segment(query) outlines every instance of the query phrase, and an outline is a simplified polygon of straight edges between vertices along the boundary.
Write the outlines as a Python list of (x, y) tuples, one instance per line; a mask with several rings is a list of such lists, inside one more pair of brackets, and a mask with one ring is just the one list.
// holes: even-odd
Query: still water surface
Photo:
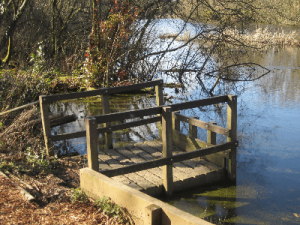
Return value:
[(273, 70), (270, 74), (257, 81), (248, 84), (245, 92), (239, 96), (238, 115), (238, 136), (241, 144), (238, 149), (237, 184), (233, 186), (228, 184), (220, 184), (202, 188), (198, 188), (183, 194), (178, 194), (170, 203), (183, 210), (217, 224), (300, 224), (300, 136), (299, 132), (300, 122), (300, 50), (292, 49), (269, 51), (260, 59), (260, 63)]

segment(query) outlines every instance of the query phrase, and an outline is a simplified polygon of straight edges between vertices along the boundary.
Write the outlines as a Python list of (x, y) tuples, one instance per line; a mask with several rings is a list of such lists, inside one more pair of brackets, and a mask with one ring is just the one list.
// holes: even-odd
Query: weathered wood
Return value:
[(77, 120), (77, 118), (75, 114), (71, 114), (73, 115), (62, 116), (64, 117), (56, 119), (50, 121), (50, 127), (53, 127), (62, 125), (68, 123), (73, 122)]
[(63, 134), (50, 136), (51, 140), (54, 141), (60, 141), (64, 140), (78, 138), (87, 136), (86, 135), (86, 131), (78, 131), (80, 132), (76, 132)]
[(204, 149), (198, 149), (198, 150), (180, 154), (174, 155), (170, 157), (163, 158), (150, 161), (149, 162), (141, 163), (120, 168), (112, 170), (102, 171), (100, 172), (103, 174), (110, 177), (121, 175), (147, 169), (158, 167), (166, 165), (191, 159), (204, 156), (222, 151), (229, 149), (231, 149), (238, 146), (238, 142), (236, 141), (234, 142), (229, 142), (211, 147)]
[[(228, 95), (227, 115), (227, 127), (230, 131), (230, 136), (226, 138), (228, 142), (236, 141), (237, 139), (237, 96), (233, 95)], [(236, 147), (230, 148), (230, 152), (228, 162), (228, 175), (229, 179), (235, 182), (236, 180)]]
[(152, 118), (146, 119), (144, 119), (137, 121), (125, 123), (122, 124), (112, 125), (110, 127), (100, 128), (97, 129), (98, 134), (107, 132), (111, 131), (111, 132), (119, 130), (127, 129), (128, 128), (135, 127), (151, 123), (155, 123), (156, 122), (161, 121), (161, 116), (157, 116)]
[(5, 112), (1, 112), (0, 115), (1, 116), (2, 116), (8, 113), (13, 112), (18, 110), (23, 109), (30, 106), (39, 104), (39, 101), (34, 101), (36, 102), (29, 103), (22, 106), (17, 107), (6, 111)]
[(87, 151), (88, 167), (93, 170), (98, 171), (99, 171), (98, 156), (98, 135), (96, 131), (97, 127), (96, 119), (91, 117), (87, 117), (89, 118), (85, 118), (86, 134), (87, 147)]
[(183, 121), (190, 124), (204, 129), (213, 131), (213, 132), (227, 136), (231, 135), (230, 134), (230, 130), (222, 127), (220, 126), (214, 125), (208, 122), (206, 122), (193, 118), (178, 114), (179, 113), (175, 114), (173, 112), (172, 116), (173, 114), (174, 119), (176, 119), (180, 121)]
[[(38, 119), (36, 119), (29, 122), (28, 123), (27, 125), (31, 126), (32, 125), (37, 125), (42, 124), (42, 119), (40, 118)], [(50, 121), (51, 120), (63, 117), (63, 113), (57, 113), (59, 114), (51, 115), (49, 117)]]
[(178, 119), (177, 118), (175, 114), (180, 114), (180, 112), (178, 111), (172, 113), (173, 128), (174, 130), (180, 132), (180, 120)]
[[(97, 131), (98, 134), (103, 133), (110, 131), (112, 131), (111, 132), (128, 128), (138, 126), (156, 122), (161, 121), (161, 117), (152, 117), (154, 118), (145, 119), (138, 121), (130, 122), (122, 124), (114, 125), (104, 128), (98, 128)], [(76, 138), (85, 137), (86, 135), (86, 131), (78, 131), (80, 132), (76, 132), (70, 133), (50, 136), (51, 140), (54, 141), (58, 141)]]
[[(102, 109), (102, 113), (103, 115), (108, 114), (110, 113), (109, 100), (109, 96), (107, 95), (101, 95)], [(113, 148), (112, 139), (112, 132), (110, 131), (104, 133), (105, 143), (105, 148), (107, 149), (111, 149)], [(106, 122), (105, 124), (104, 122), (104, 127), (109, 127), (111, 124), (111, 122)]]
[(65, 94), (61, 94), (45, 96), (45, 102), (51, 103), (52, 102), (72, 99), (89, 97), (94, 96), (106, 94), (110, 94), (124, 92), (150, 87), (156, 86), (157, 85), (163, 83), (163, 81), (161, 80), (155, 80), (157, 81), (152, 81), (144, 83), (118, 87), (110, 88), (104, 88), (96, 90), (81, 92), (77, 92)]
[[(189, 136), (193, 138), (197, 138), (197, 126), (190, 124), (189, 125)], [(190, 117), (190, 118), (198, 120), (198, 117)]]
[[(226, 158), (218, 153), (214, 154), (211, 154), (204, 157), (203, 158), (208, 161), (213, 163), (223, 168), (225, 168), (226, 162)], [(207, 143), (214, 145), (216, 145), (216, 133), (210, 130), (207, 130)], [(218, 125), (217, 124), (216, 122), (210, 122), (210, 124), (214, 125)]]
[[(156, 98), (156, 105), (158, 106), (162, 106), (164, 104), (163, 93), (163, 82), (161, 82), (161, 83), (155, 86)], [(162, 136), (161, 123), (160, 121), (157, 125), (159, 132), (159, 137), (161, 140)], [(161, 116), (160, 113), (159, 116)]]
[(197, 149), (204, 148), (212, 146), (212, 145), (207, 143), (207, 142), (194, 138), (191, 137), (174, 130), (172, 132), (172, 137), (174, 145), (175, 145), (189, 152), (189, 151), (193, 151)]
[(43, 95), (41, 96), (39, 96), (39, 98), (41, 114), (42, 123), (44, 134), (45, 148), (46, 146), (47, 155), (52, 155), (54, 154), (53, 149), (53, 144), (51, 138), (50, 139), (51, 133), (50, 125), (48, 104), (49, 103), (45, 102), (45, 96)]
[(113, 121), (119, 121), (127, 119), (132, 119), (132, 118), (148, 116), (157, 114), (161, 114), (162, 110), (162, 107), (161, 106), (155, 107), (145, 109), (135, 110), (123, 112), (113, 113), (106, 115), (93, 116), (96, 118), (98, 124), (100, 123), (104, 123), (108, 121), (112, 122)]
[(148, 206), (145, 208), (145, 210), (144, 225), (161, 225), (162, 219), (162, 208), (154, 204), (152, 204)]
[[(172, 114), (171, 107), (163, 107), (162, 114), (162, 132), (163, 152), (163, 157), (171, 157), (172, 155)], [(173, 168), (172, 163), (169, 164), (164, 166), (163, 169), (163, 183), (165, 191), (167, 196), (171, 196), (173, 192), (173, 174), (172, 170)]]
[(172, 109), (172, 111), (176, 111), (181, 110), (198, 107), (204, 106), (221, 103), (226, 102), (228, 98), (226, 94), (225, 96), (221, 96), (208, 98), (204, 99), (197, 100), (181, 103), (173, 104), (171, 105)]

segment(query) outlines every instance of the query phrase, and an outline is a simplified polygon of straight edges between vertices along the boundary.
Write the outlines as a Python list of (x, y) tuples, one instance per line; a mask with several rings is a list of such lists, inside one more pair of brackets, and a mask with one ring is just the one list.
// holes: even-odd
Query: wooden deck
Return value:
[[(146, 141), (141, 143), (129, 144), (124, 147), (114, 147), (114, 149), (107, 150), (99, 153), (99, 172), (105, 170), (109, 170), (152, 160), (162, 158), (162, 142), (157, 140), (153, 141)], [(208, 184), (211, 183), (220, 181), (225, 179), (226, 170), (212, 163), (200, 158), (196, 158), (191, 160), (188, 160), (173, 164), (173, 187), (175, 192), (190, 188)], [(163, 185), (163, 177), (162, 167), (157, 167), (155, 168), (113, 177), (112, 178), (129, 186), (152, 196), (158, 196), (162, 194), (164, 190)], [(184, 153), (185, 151), (173, 145), (173, 155)]]

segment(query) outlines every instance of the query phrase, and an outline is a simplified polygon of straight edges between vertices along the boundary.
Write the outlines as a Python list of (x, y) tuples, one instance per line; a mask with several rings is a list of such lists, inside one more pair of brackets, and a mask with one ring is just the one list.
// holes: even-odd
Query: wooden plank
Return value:
[(109, 127), (103, 128), (98, 128), (97, 131), (100, 135), (100, 133), (104, 133), (110, 131), (112, 132), (113, 131), (121, 130), (133, 127), (135, 127), (151, 123), (155, 123), (156, 122), (161, 121), (161, 116), (158, 116), (147, 119), (142, 119), (138, 121), (124, 123), (122, 124), (113, 125)]
[(44, 95), (40, 95), (39, 98), (41, 114), (42, 123), (44, 136), (45, 145), (47, 153), (47, 155), (52, 155), (54, 154), (53, 149), (53, 144), (51, 138), (50, 139), (51, 135), (50, 123), (49, 114), (48, 104), (49, 103), (45, 102), (45, 97)]
[(77, 92), (65, 94), (61, 94), (44, 96), (46, 102), (50, 103), (55, 101), (59, 101), (72, 99), (89, 97), (94, 96), (106, 94), (110, 94), (123, 92), (130, 91), (143, 88), (156, 86), (157, 85), (163, 83), (163, 81), (161, 80), (155, 80), (157, 81), (152, 81), (144, 83), (118, 87), (110, 88), (104, 88), (96, 90), (81, 92)]
[(225, 95), (223, 96), (214, 97), (203, 99), (197, 100), (181, 103), (172, 104), (172, 111), (175, 111), (187, 109), (204, 106), (221, 103), (226, 102), (227, 102), (228, 98), (227, 95)]
[(215, 153), (236, 147), (238, 144), (237, 140), (236, 142), (228, 142), (224, 144), (214, 146), (209, 148), (203, 149), (198, 150), (181, 154), (178, 154), (173, 156), (160, 159), (157, 159), (149, 162), (141, 163), (125, 167), (122, 168), (109, 171), (105, 171), (101, 172), (103, 174), (110, 177), (119, 175), (124, 174), (136, 172), (136, 171), (148, 169), (161, 166), (168, 165), (172, 163), (180, 162), (186, 160), (187, 160), (198, 157), (202, 157), (206, 155)]
[[(99, 160), (100, 160), (105, 163), (111, 167), (115, 169), (118, 168), (122, 168), (123, 166), (116, 160), (112, 158), (103, 152), (99, 152), (99, 156), (98, 154)], [(142, 190), (143, 188), (134, 182), (134, 180), (127, 178), (131, 176), (124, 175), (119, 175), (121, 176), (115, 176), (111, 178), (117, 181), (127, 185), (138, 190)]]
[[(145, 190), (150, 189), (157, 186), (146, 179), (145, 180), (145, 175), (143, 171), (135, 171), (135, 173), (126, 174), (125, 176), (127, 177), (138, 184), (138, 186), (142, 187)], [(110, 157), (115, 160), (119, 162), (118, 163), (124, 166), (126, 166), (129, 164), (127, 163), (134, 164), (134, 162), (130, 159), (116, 151), (117, 150), (110, 149), (106, 151), (104, 152), (108, 154), (109, 154)]]
[[(175, 162), (177, 163), (173, 163), (173, 177), (176, 176), (179, 180), (184, 181), (182, 180), (186, 179), (197, 176), (198, 174), (190, 167), (181, 162)], [(152, 141), (148, 141), (147, 143), (150, 145), (152, 145), (160, 151), (162, 151), (162, 142), (158, 141), (159, 140), (156, 140)], [(172, 149), (173, 151), (174, 149), (173, 145), (172, 144)], [(175, 153), (172, 151), (172, 155)], [(184, 153), (186, 152), (182, 152), (180, 153)]]
[(173, 144), (185, 150), (186, 151), (193, 151), (197, 149), (204, 148), (212, 146), (212, 145), (205, 142), (201, 140), (194, 138), (192, 138), (177, 131), (173, 130), (172, 132), (173, 138)]
[(231, 135), (230, 134), (230, 130), (213, 124), (189, 117), (182, 115), (173, 113), (172, 115), (174, 118), (175, 119), (186, 122), (187, 123), (191, 125), (193, 125), (204, 129), (213, 131), (213, 132), (227, 136)]
[[(229, 95), (228, 97), (227, 114), (227, 128), (231, 131), (229, 137), (227, 137), (227, 141), (229, 142), (236, 141), (237, 139), (237, 96), (233, 95)], [(235, 181), (236, 181), (236, 147), (230, 148), (230, 152), (228, 162), (228, 176), (230, 180)]]
[[(122, 124), (114, 125), (111, 126), (106, 128), (98, 128), (97, 130), (98, 134), (103, 133), (109, 131), (115, 131), (125, 129), (131, 127), (139, 126), (142, 125), (152, 123), (159, 121), (161, 121), (161, 117), (152, 117), (154, 118), (145, 119), (138, 121), (130, 122)], [(85, 137), (86, 135), (86, 131), (78, 131), (80, 132), (75, 132), (71, 133), (56, 135), (51, 135), (50, 137), (52, 141), (58, 141), (76, 138)]]
[[(101, 95), (102, 110), (102, 114), (105, 115), (110, 113), (109, 100), (108, 95)], [(105, 148), (107, 149), (111, 149), (113, 148), (112, 133), (113, 132), (109, 131), (104, 133), (105, 144)], [(106, 122), (105, 124), (104, 122), (104, 127), (110, 127), (111, 123), (112, 122)]]
[[(142, 158), (147, 161), (156, 160), (154, 159), (160, 158), (162, 157), (162, 153), (151, 147), (142, 143), (139, 143), (135, 145), (135, 148), (132, 148), (132, 146), (126, 146), (126, 148), (131, 149), (129, 150), (133, 151)], [(162, 165), (161, 167), (157, 167), (147, 170), (149, 171), (152, 173), (153, 173), (161, 179), (161, 183), (163, 180), (163, 174)], [(180, 181), (180, 179), (175, 175), (177, 174), (173, 174), (173, 182)], [(157, 158), (157, 154), (160, 154), (159, 158), (158, 156)], [(149, 152), (153, 152), (154, 153), (149, 153)], [(137, 152), (139, 153), (136, 153)]]
[(86, 131), (78, 131), (80, 132), (66, 133), (68, 134), (53, 135), (53, 136), (51, 135), (50, 137), (52, 141), (59, 141), (64, 140), (78, 138), (87, 136), (86, 135)]
[[(136, 173), (143, 177), (154, 185), (158, 187), (162, 185), (162, 179), (158, 176), (157, 175), (150, 172), (150, 170), (143, 170)], [(141, 163), (146, 162), (145, 159), (144, 159), (137, 155), (133, 153), (129, 150), (123, 147), (117, 147), (113, 149), (118, 152), (128, 158), (135, 163)]]
[(96, 118), (98, 124), (100, 123), (104, 123), (108, 121), (112, 122), (113, 121), (122, 121), (120, 120), (130, 119), (138, 117), (148, 116), (157, 114), (161, 114), (162, 110), (162, 107), (158, 106), (159, 107), (154, 107), (145, 109), (135, 110), (123, 112), (113, 113), (106, 115), (93, 116)]
[(98, 135), (96, 131), (97, 127), (96, 119), (92, 117), (87, 117), (89, 118), (85, 118), (86, 134), (87, 147), (87, 151), (88, 167), (93, 170), (98, 171), (99, 171), (98, 156)]
[(51, 129), (53, 127), (62, 125), (68, 123), (73, 122), (77, 120), (77, 118), (75, 114), (71, 114), (73, 115), (68, 115), (61, 117), (63, 118), (55, 119), (50, 121), (50, 125)]

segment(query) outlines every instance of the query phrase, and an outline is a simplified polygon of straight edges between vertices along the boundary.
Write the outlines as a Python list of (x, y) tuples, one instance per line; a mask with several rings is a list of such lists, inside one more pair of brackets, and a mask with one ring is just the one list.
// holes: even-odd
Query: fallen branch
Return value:
[(29, 103), (25, 105), (18, 107), (17, 107), (13, 109), (11, 109), (7, 111), (0, 113), (0, 116), (2, 116), (8, 113), (16, 111), (22, 109), (26, 108), (26, 107), (34, 105), (39, 104), (39, 101), (34, 101), (36, 102)]

